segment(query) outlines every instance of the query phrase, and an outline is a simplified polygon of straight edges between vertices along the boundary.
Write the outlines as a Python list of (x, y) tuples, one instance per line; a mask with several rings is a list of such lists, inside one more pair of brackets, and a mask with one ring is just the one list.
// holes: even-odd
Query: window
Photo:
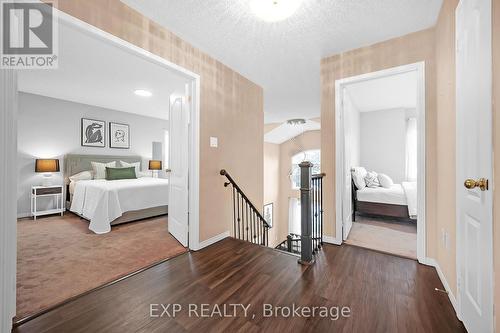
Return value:
[(407, 121), (406, 146), (406, 181), (416, 181), (417, 177), (417, 168), (418, 164), (417, 159), (417, 123), (416, 118), (409, 118)]
[(290, 174), (293, 189), (297, 189), (300, 188), (300, 169), (299, 164), (304, 161), (308, 161), (313, 163), (312, 174), (317, 174), (321, 173), (320, 150), (316, 149), (317, 150), (312, 150), (304, 151), (293, 156), (292, 159), (292, 165), (291, 176)]

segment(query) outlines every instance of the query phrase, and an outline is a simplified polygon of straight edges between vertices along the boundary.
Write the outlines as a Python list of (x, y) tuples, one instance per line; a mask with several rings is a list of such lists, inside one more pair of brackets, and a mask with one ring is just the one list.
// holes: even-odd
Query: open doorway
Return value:
[(59, 68), (45, 71), (26, 70), (18, 72), (18, 154), (17, 291), (16, 322), (23, 322), (85, 293), (131, 275), (198, 246), (199, 76), (73, 18), (59, 11)]
[(336, 174), (337, 213), (336, 226), (337, 233), (345, 243), (415, 259), (425, 258), (425, 129), (424, 68), (423, 64), (414, 64), (336, 81), (336, 125), (337, 129), (336, 144), (337, 167)]

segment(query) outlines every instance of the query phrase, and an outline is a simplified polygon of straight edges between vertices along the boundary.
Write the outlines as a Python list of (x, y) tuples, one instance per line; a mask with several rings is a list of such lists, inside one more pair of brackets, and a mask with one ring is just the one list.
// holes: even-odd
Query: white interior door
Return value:
[[(491, 0), (461, 0), (456, 12), (457, 74), (456, 106), (457, 110), (457, 214), (458, 221), (457, 232), (458, 297), (461, 316), (465, 326), (469, 332), (493, 332), (493, 255), (492, 232), (492, 188), (480, 187), (479, 179), (492, 180), (492, 91), (491, 6)], [(464, 183), (466, 179), (472, 179), (468, 183)]]
[(349, 97), (345, 88), (342, 88), (342, 103), (343, 105), (341, 115), (342, 119), (343, 141), (342, 145), (343, 149), (343, 187), (342, 212), (343, 240), (347, 239), (352, 227), (352, 203), (351, 170), (351, 146), (352, 134), (350, 117), (352, 117)]
[(168, 223), (168, 231), (184, 246), (188, 246), (189, 197), (188, 186), (189, 138), (189, 104), (185, 97), (172, 97), (170, 104), (169, 129), (170, 136), (169, 145), (169, 161), (170, 165), (169, 190)]

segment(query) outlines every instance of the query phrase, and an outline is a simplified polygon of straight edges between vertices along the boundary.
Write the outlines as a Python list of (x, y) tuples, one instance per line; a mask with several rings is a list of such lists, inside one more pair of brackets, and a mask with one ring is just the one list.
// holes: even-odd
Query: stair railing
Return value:
[(268, 246), (269, 240), (269, 225), (258, 210), (244, 193), (227, 171), (223, 169), (219, 173), (227, 178), (227, 182), (223, 183), (225, 187), (232, 186), (233, 220), (233, 236), (236, 238), (264, 246)]
[(322, 180), (325, 174), (312, 175), (312, 171), (313, 163), (305, 161), (299, 164), (301, 172), (300, 173), (301, 221), (301, 254), (300, 263), (306, 265), (311, 265), (314, 261), (313, 255), (317, 253), (321, 247), (323, 242), (322, 236), (323, 232), (322, 209)]

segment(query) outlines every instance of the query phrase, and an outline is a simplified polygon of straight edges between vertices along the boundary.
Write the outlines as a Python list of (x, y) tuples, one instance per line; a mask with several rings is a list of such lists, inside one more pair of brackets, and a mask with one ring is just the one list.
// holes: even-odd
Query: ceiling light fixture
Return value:
[(152, 92), (149, 92), (151, 91), (140, 89), (138, 89), (134, 91), (134, 95), (135, 94), (142, 97), (150, 97), (152, 96)]
[(307, 122), (306, 121), (305, 119), (298, 118), (300, 119), (291, 119), (287, 120), (287, 124), (290, 125), (294, 126), (303, 125)]
[(302, 0), (252, 0), (250, 4), (251, 9), (254, 13), (257, 16), (263, 20), (269, 22), (275, 22), (284, 20), (293, 15), (301, 5)]

